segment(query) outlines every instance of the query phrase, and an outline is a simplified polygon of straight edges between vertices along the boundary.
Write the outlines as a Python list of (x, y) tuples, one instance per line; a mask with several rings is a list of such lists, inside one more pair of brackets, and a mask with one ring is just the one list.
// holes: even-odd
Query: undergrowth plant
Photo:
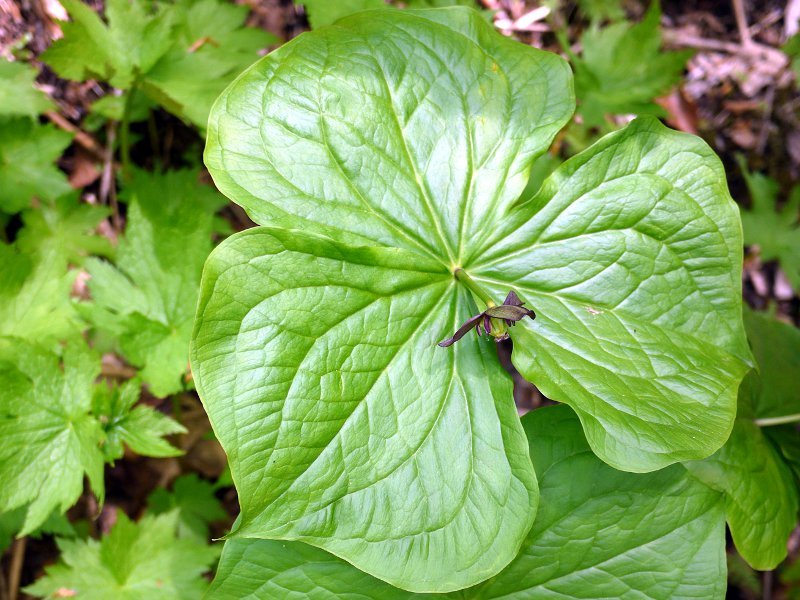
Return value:
[[(205, 266), (191, 352), (194, 379), (217, 436), (227, 452), (241, 507), (214, 584), (214, 597), (275, 597), (279, 590), (319, 597), (353, 594), (381, 598), (445, 592), (461, 598), (581, 596), (589, 586), (598, 596), (723, 597), (725, 586), (724, 522), (727, 518), (740, 552), (755, 568), (772, 568), (782, 559), (798, 506), (790, 469), (753, 419), (759, 404), (750, 383), (742, 389), (737, 420), (737, 389), (754, 362), (745, 335), (741, 310), (742, 227), (718, 158), (701, 139), (669, 130), (651, 117), (640, 118), (559, 166), (531, 195), (523, 195), (533, 160), (542, 155), (576, 108), (567, 62), (500, 36), (474, 11), (456, 8), (429, 11), (367, 11), (300, 37), (258, 62), (229, 86), (211, 110), (205, 159), (217, 186), (261, 226), (230, 237), (213, 251)], [(513, 404), (511, 380), (496, 358), (495, 341), (511, 337), (513, 366), (548, 397), (566, 405), (534, 412), (521, 423)]]

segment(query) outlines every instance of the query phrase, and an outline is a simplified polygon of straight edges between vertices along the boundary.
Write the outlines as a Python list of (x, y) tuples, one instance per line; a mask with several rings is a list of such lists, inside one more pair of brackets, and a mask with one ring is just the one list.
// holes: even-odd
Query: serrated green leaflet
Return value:
[[(79, 80), (98, 77), (123, 90), (141, 88), (146, 95), (175, 114), (191, 121), (200, 127), (205, 126), (211, 104), (219, 93), (242, 69), (256, 58), (258, 50), (277, 40), (273, 36), (257, 29), (242, 27), (247, 13), (246, 8), (212, 0), (176, 0), (172, 2), (153, 2), (142, 0), (107, 0), (105, 13), (107, 24), (93, 10), (76, 0), (65, 0), (64, 4), (72, 20), (61, 25), (65, 36), (58, 40), (42, 55), (42, 59), (62, 77)], [(104, 102), (102, 110), (108, 112), (110, 102)]]
[[(641, 22), (633, 25), (623, 20), (600, 29), (597, 19), (581, 37), (582, 52), (580, 57), (572, 55), (571, 59), (575, 67), (576, 89), (581, 100), (578, 110), (587, 125), (594, 126), (603, 125), (606, 114), (666, 115), (665, 111), (653, 102), (656, 97), (665, 93), (680, 81), (682, 71), (693, 51), (661, 51), (661, 35), (659, 23), (661, 12), (658, 1), (654, 0)], [(596, 3), (581, 2), (582, 9), (592, 6), (591, 12), (595, 14), (608, 12), (613, 6), (600, 6)]]
[[(444, 9), (427, 11), (371, 11), (297, 38), (246, 71), (219, 99), (210, 117), (206, 161), (218, 186), (264, 227), (231, 237), (214, 252), (206, 265), (192, 352), (193, 375), (217, 435), (227, 452), (242, 506), (242, 520), (234, 535), (306, 541), (339, 555), (366, 572), (412, 592), (445, 592), (473, 585), (497, 573), (513, 559), (533, 521), (537, 497), (535, 478), (509, 385), (487, 339), (468, 335), (447, 349), (435, 347), (466, 320), (515, 290), (537, 316), (511, 326), (517, 368), (555, 399), (571, 403), (579, 413), (594, 451), (609, 463), (627, 470), (652, 470), (685, 459), (706, 457), (723, 444), (733, 424), (736, 389), (749, 359), (740, 317), (741, 230), (719, 162), (700, 140), (667, 130), (652, 120), (639, 121), (560, 167), (531, 201), (517, 206), (534, 159), (544, 151), (575, 108), (569, 71), (563, 60), (501, 37), (474, 10)], [(459, 267), (484, 289), (473, 297), (453, 275)]]
[(193, 540), (176, 538), (178, 519), (177, 511), (159, 516), (146, 516), (138, 523), (133, 523), (119, 510), (116, 522), (111, 532), (100, 540), (58, 540), (62, 561), (46, 568), (46, 574), (33, 584), (25, 588), (25, 592), (34, 596), (53, 598), (74, 596), (88, 600), (104, 600), (111, 597), (122, 600), (193, 600), (201, 597), (208, 586), (202, 574), (209, 569), (218, 555), (218, 550)]
[(33, 198), (48, 202), (71, 191), (66, 176), (53, 164), (71, 143), (72, 135), (48, 125), (41, 125), (27, 118), (0, 119), (0, 212), (15, 213), (29, 207)]
[(212, 522), (225, 520), (228, 516), (221, 503), (214, 495), (216, 487), (212, 484), (199, 478), (195, 473), (179, 477), (173, 484), (171, 492), (163, 488), (158, 488), (148, 496), (148, 511), (158, 515), (177, 508), (179, 512), (178, 537), (195, 539), (202, 544), (207, 542), (209, 535), (209, 526)]
[(83, 478), (86, 473), (93, 490), (102, 498), (103, 492), (103, 456), (100, 449), (103, 433), (99, 423), (90, 414), (92, 384), (100, 369), (99, 359), (79, 343), (74, 343), (65, 349), (63, 371), (58, 356), (18, 339), (0, 337), (0, 481), (0, 512), (28, 505), (26, 517), (20, 535), (25, 535), (41, 525), (55, 508), (65, 511), (74, 503), (83, 491)]
[(141, 456), (166, 457), (179, 456), (183, 452), (168, 443), (163, 436), (179, 433), (186, 433), (186, 429), (175, 421), (151, 407), (144, 404), (136, 405), (141, 393), (141, 387), (139, 381), (135, 379), (126, 382), (122, 385), (110, 387), (106, 385), (95, 388), (92, 406), (94, 415), (103, 426), (105, 438), (102, 448), (105, 460), (112, 463), (123, 457), (124, 451), (123, 444)]
[(613, 470), (590, 453), (575, 415), (565, 407), (538, 410), (523, 419), (542, 485), (542, 510), (518, 557), (503, 572), (480, 586), (447, 595), (409, 594), (360, 572), (340, 559), (304, 544), (266, 540), (233, 539), (227, 542), (211, 592), (212, 596), (221, 600), (244, 598), (267, 599), (274, 598), (324, 600), (352, 598), (404, 600), (429, 598), (473, 600), (499, 598), (529, 599), (550, 598), (723, 598), (725, 589), (724, 518), (720, 495), (692, 479), (682, 467), (676, 465), (654, 474), (632, 474)]
[(751, 201), (750, 209), (741, 211), (744, 230), (744, 242), (749, 245), (755, 245), (762, 260), (779, 260), (782, 269), (795, 290), (800, 289), (800, 228), (797, 223), (800, 206), (800, 187), (794, 186), (787, 201), (779, 210), (777, 205), (779, 189), (778, 182), (763, 174), (750, 172), (743, 158), (739, 158), (739, 164), (747, 186)]
[(140, 376), (155, 396), (166, 396), (184, 389), (182, 377), (187, 370), (189, 343), (202, 266), (211, 248), (213, 213), (225, 199), (210, 187), (199, 184), (195, 170), (183, 170), (160, 174), (150, 174), (135, 170), (123, 198), (129, 202), (127, 229), (118, 249), (116, 266), (94, 258), (87, 260), (87, 269), (92, 277), (89, 286), (94, 302), (82, 305), (83, 311), (99, 330), (118, 337), (121, 351), (130, 362), (141, 369)]
[(0, 59), (0, 107), (0, 116), (26, 116), (33, 118), (45, 111), (55, 108), (51, 100), (43, 93), (34, 87), (34, 83), (37, 73), (35, 69), (23, 63), (9, 62), (4, 59)]

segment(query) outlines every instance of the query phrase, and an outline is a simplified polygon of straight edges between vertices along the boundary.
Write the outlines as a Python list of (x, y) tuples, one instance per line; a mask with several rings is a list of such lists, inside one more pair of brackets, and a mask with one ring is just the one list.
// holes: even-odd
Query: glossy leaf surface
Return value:
[(650, 471), (680, 460), (706, 457), (725, 442), (734, 421), (736, 390), (751, 357), (742, 330), (740, 284), (741, 230), (736, 207), (728, 195), (721, 163), (700, 139), (668, 130), (653, 119), (640, 119), (561, 165), (542, 187), (487, 244), (490, 250), (479, 255), (471, 272), (498, 296), (511, 285), (537, 314), (536, 321), (524, 320), (510, 331), (515, 344), (512, 360), (519, 371), (550, 398), (571, 404), (581, 418), (594, 451), (605, 461), (621, 470)]
[(437, 263), (407, 251), (348, 247), (318, 236), (260, 228), (235, 235), (213, 253), (203, 288), (193, 356), (198, 390), (203, 398), (236, 398), (236, 402), (214, 403), (210, 416), (217, 435), (228, 452), (242, 510), (237, 536), (303, 539), (346, 557), (360, 568), (410, 588), (463, 587), (494, 574), (512, 558), (533, 521), (538, 493), (527, 449), (511, 398), (511, 382), (493, 355), (492, 341), (470, 337), (449, 353), (436, 346), (439, 322), (454, 326), (470, 301), (466, 292), (453, 293), (451, 279)]
[(242, 522), (234, 535), (308, 541), (345, 558), (364, 571), (411, 591), (450, 591), (477, 583), (496, 573), (514, 557), (533, 519), (536, 503), (535, 478), (505, 376), (487, 339), (468, 335), (447, 350), (434, 346), (483, 309), (451, 274), (461, 266), (499, 302), (513, 288), (538, 316), (513, 326), (516, 367), (555, 399), (570, 402), (579, 411), (593, 449), (607, 462), (628, 470), (652, 470), (688, 458), (704, 458), (722, 445), (733, 423), (736, 390), (749, 356), (741, 328), (739, 282), (742, 232), (718, 162), (703, 142), (642, 120), (559, 168), (532, 201), (518, 206), (532, 163), (567, 120), (574, 106), (569, 72), (563, 60), (502, 38), (473, 10), (447, 9), (430, 11), (371, 11), (297, 38), (246, 71), (219, 99), (210, 118), (206, 161), (218, 186), (265, 228), (240, 234), (223, 243), (207, 262), (194, 334), (192, 366), (199, 392), (229, 458), (242, 505)]
[(774, 423), (798, 421), (799, 403), (796, 375), (800, 362), (800, 338), (797, 329), (767, 316), (749, 310), (744, 313), (748, 334), (760, 370), (749, 373), (740, 387), (737, 419), (730, 438), (720, 450), (705, 460), (686, 463), (687, 468), (700, 479), (725, 494), (728, 525), (739, 553), (754, 569), (772, 570), (787, 556), (787, 540), (795, 527), (798, 508), (798, 491), (792, 472), (792, 448), (796, 447), (800, 436), (793, 426), (778, 429), (778, 435), (771, 439)]
[(592, 455), (581, 431), (579, 421), (567, 407), (538, 410), (522, 419), (541, 478), (542, 510), (518, 557), (503, 571), (483, 585), (447, 595), (408, 594), (379, 582), (328, 553), (302, 544), (265, 540), (234, 539), (227, 542), (211, 593), (219, 599), (284, 597), (290, 599), (409, 599), (574, 598), (723, 598), (725, 589), (724, 520), (720, 495), (697, 482), (679, 465), (660, 472), (642, 475), (615, 471)]

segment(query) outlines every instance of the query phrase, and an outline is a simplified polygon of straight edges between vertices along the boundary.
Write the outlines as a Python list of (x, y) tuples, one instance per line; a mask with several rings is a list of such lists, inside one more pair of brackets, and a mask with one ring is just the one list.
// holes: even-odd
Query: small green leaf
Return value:
[(226, 519), (227, 515), (220, 502), (215, 496), (215, 486), (207, 481), (201, 480), (195, 473), (178, 477), (172, 485), (172, 492), (160, 487), (148, 496), (148, 509), (155, 514), (160, 514), (178, 508), (180, 517), (178, 532), (179, 537), (189, 537), (206, 542), (209, 535), (209, 524)]
[(0, 212), (15, 213), (30, 206), (33, 197), (46, 201), (55, 199), (71, 190), (66, 177), (54, 164), (71, 142), (71, 135), (50, 125), (41, 125), (27, 118), (13, 118), (0, 121)]
[(758, 377), (752, 378), (753, 408), (755, 417), (761, 419), (772, 419), (795, 415), (800, 419), (800, 379), (796, 376), (800, 367), (800, 330), (765, 314), (746, 309), (743, 316), (748, 338), (758, 366)]
[(33, 86), (37, 75), (36, 69), (23, 63), (11, 62), (0, 58), (0, 117), (13, 116), (25, 116), (33, 118), (44, 112), (56, 108), (51, 100), (42, 92)]
[(0, 244), (0, 336), (13, 336), (46, 345), (78, 336), (82, 326), (69, 296), (77, 271), (67, 271), (66, 257), (57, 246), (47, 247), (37, 250), (22, 251), (18, 244), (10, 245)]
[(95, 390), (93, 401), (93, 414), (102, 425), (106, 436), (103, 448), (105, 460), (112, 463), (124, 455), (123, 444), (141, 456), (163, 457), (178, 456), (183, 452), (169, 444), (163, 437), (168, 435), (187, 432), (185, 428), (179, 423), (146, 405), (136, 405), (141, 393), (139, 381), (131, 380), (122, 385), (113, 387), (99, 385)]
[(72, 192), (40, 207), (23, 212), (24, 229), (19, 232), (16, 242), (22, 251), (32, 253), (52, 250), (73, 263), (81, 264), (88, 255), (113, 256), (113, 249), (108, 238), (96, 234), (95, 228), (110, 212), (107, 207), (98, 206), (82, 203), (77, 192)]
[(208, 585), (202, 574), (209, 570), (218, 554), (217, 548), (200, 544), (195, 540), (176, 538), (178, 511), (158, 516), (145, 516), (138, 524), (131, 521), (119, 510), (116, 523), (110, 533), (101, 540), (57, 540), (61, 555), (59, 564), (46, 567), (45, 575), (23, 591), (37, 597), (64, 597), (68, 594), (84, 600), (106, 600), (110, 598), (125, 600), (195, 600), (202, 596)]
[(496, 598), (620, 598), (627, 597), (664, 598), (724, 598), (725, 588), (725, 552), (724, 519), (720, 495), (696, 481), (678, 464), (656, 473), (640, 475), (616, 471), (601, 462), (589, 451), (576, 416), (565, 406), (534, 411), (523, 419), (541, 481), (542, 509), (517, 558), (501, 573), (481, 585), (452, 594), (432, 596), (402, 592), (364, 574), (346, 562), (320, 550), (302, 544), (267, 540), (235, 539), (227, 541), (210, 595), (221, 600), (249, 597), (254, 599), (291, 598), (314, 600), (355, 596), (371, 599), (405, 600), (431, 598), (454, 598), (476, 600)]
[(22, 506), (10, 511), (0, 511), (0, 553), (4, 553), (6, 549), (10, 547), (14, 538), (24, 523), (26, 510), (25, 507)]
[(303, 5), (307, 11), (309, 22), (312, 28), (316, 29), (325, 25), (329, 25), (342, 18), (364, 10), (385, 8), (387, 3), (383, 0), (338, 0), (336, 3), (329, 0), (304, 0), (297, 2)]
[(94, 10), (78, 0), (64, 0), (63, 4), (70, 15), (71, 21), (62, 23), (63, 37), (55, 41), (50, 48), (40, 56), (61, 77), (75, 80), (96, 79), (107, 81), (116, 88), (127, 89), (133, 85), (135, 79), (147, 73), (169, 49), (173, 43), (172, 28), (172, 14), (163, 4), (157, 5), (139, 0), (109, 0), (106, 4), (107, 26)]
[(690, 472), (710, 487), (724, 493), (726, 498), (726, 516), (737, 550), (750, 565), (759, 570), (772, 570), (787, 556), (787, 540), (797, 523), (798, 494), (791, 470), (761, 430), (752, 420), (752, 412), (747, 410), (752, 394), (751, 382), (758, 376), (751, 374), (744, 380), (740, 393), (740, 410), (743, 414), (738, 418), (728, 441), (718, 452), (705, 460), (685, 463)]
[(621, 0), (580, 0), (578, 2), (580, 9), (588, 18), (594, 22), (606, 20), (623, 20), (625, 17), (625, 12), (621, 5)]
[(116, 267), (94, 258), (86, 261), (91, 278), (89, 286), (94, 302), (94, 323), (103, 330), (111, 328), (107, 333), (119, 336), (120, 349), (131, 364), (141, 368), (140, 376), (156, 396), (163, 397), (183, 390), (182, 378), (187, 371), (190, 336), (203, 262), (210, 251), (213, 211), (224, 199), (210, 188), (199, 184), (196, 171), (187, 170), (163, 175), (136, 172), (124, 195), (129, 202), (127, 229), (117, 251)]
[[(153, 3), (143, 0), (108, 0), (106, 7), (107, 24), (90, 8), (75, 0), (66, 0), (64, 4), (73, 21), (62, 25), (65, 37), (55, 42), (41, 57), (62, 77), (79, 80), (98, 78), (124, 90), (140, 87), (150, 99), (200, 127), (205, 127), (212, 103), (226, 85), (259, 55), (257, 51), (278, 40), (270, 34), (256, 29), (243, 27), (248, 12), (246, 8), (217, 0), (177, 0), (173, 3)], [(111, 100), (98, 106), (100, 112), (111, 115), (120, 112)]]
[(654, 98), (665, 93), (678, 82), (687, 60), (692, 55), (692, 51), (671, 52), (661, 50), (661, 34), (659, 24), (661, 13), (658, 1), (653, 1), (642, 22), (632, 25), (625, 21), (599, 28), (597, 21), (581, 36), (582, 52), (580, 57), (572, 56), (575, 72), (575, 83), (579, 104), (578, 111), (587, 125), (598, 126), (602, 124), (607, 114), (663, 115), (663, 110), (652, 102)]
[(0, 482), (0, 511), (7, 511), (29, 504), (21, 535), (25, 535), (40, 526), (55, 508), (65, 512), (82, 493), (84, 473), (88, 476), (92, 489), (103, 499), (103, 456), (100, 449), (103, 433), (99, 423), (90, 415), (92, 384), (100, 369), (98, 358), (78, 342), (68, 345), (64, 352), (62, 371), (59, 357), (18, 339), (0, 338)]
[(778, 190), (777, 182), (763, 174), (750, 172), (744, 160), (740, 159), (740, 165), (751, 199), (751, 208), (741, 212), (745, 245), (758, 245), (760, 257), (765, 261), (778, 260), (792, 287), (796, 290), (800, 290), (800, 227), (797, 222), (800, 211), (800, 186), (794, 188), (786, 204), (779, 211), (776, 205)]

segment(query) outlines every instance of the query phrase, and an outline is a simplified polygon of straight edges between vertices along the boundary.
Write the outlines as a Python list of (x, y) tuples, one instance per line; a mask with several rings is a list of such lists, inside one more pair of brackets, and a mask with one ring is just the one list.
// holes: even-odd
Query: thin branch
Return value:
[(101, 161), (105, 160), (105, 152), (100, 143), (91, 136), (65, 118), (60, 113), (53, 111), (48, 111), (44, 114), (53, 124), (63, 130), (73, 134), (75, 142), (92, 154), (97, 160)]
[[(0, 562), (0, 600), (9, 600), (8, 591), (8, 586), (5, 574), (2, 568), (2, 564)], [(0, 0), (0, 8), (2, 5), (2, 0)]]
[(793, 414), (776, 417), (754, 419), (754, 423), (760, 427), (766, 427), (800, 422), (800, 413), (796, 414)]
[(134, 368), (122, 365), (118, 365), (103, 363), (101, 371), (101, 376), (112, 379), (130, 379), (136, 376), (137, 372)]
[(11, 552), (11, 558), (10, 562), (8, 583), (9, 589), (9, 600), (17, 600), (18, 596), (25, 553), (27, 537), (15, 539)]
[(121, 233), (122, 227), (117, 200), (114, 163), (113, 157), (114, 147), (114, 143), (116, 139), (116, 128), (114, 123), (110, 121), (107, 127), (107, 146), (105, 152), (103, 169), (101, 177), (99, 194), (101, 203), (110, 205), (112, 209), (112, 225), (117, 234)]
[(764, 102), (766, 106), (762, 116), (762, 124), (760, 129), (756, 147), (756, 151), (759, 155), (763, 155), (768, 141), (776, 91), (774, 86), (770, 86), (765, 95)]
[(748, 26), (746, 12), (744, 4), (744, 0), (732, 0), (737, 26), (742, 44), (746, 48), (750, 48), (753, 44), (753, 40)]

